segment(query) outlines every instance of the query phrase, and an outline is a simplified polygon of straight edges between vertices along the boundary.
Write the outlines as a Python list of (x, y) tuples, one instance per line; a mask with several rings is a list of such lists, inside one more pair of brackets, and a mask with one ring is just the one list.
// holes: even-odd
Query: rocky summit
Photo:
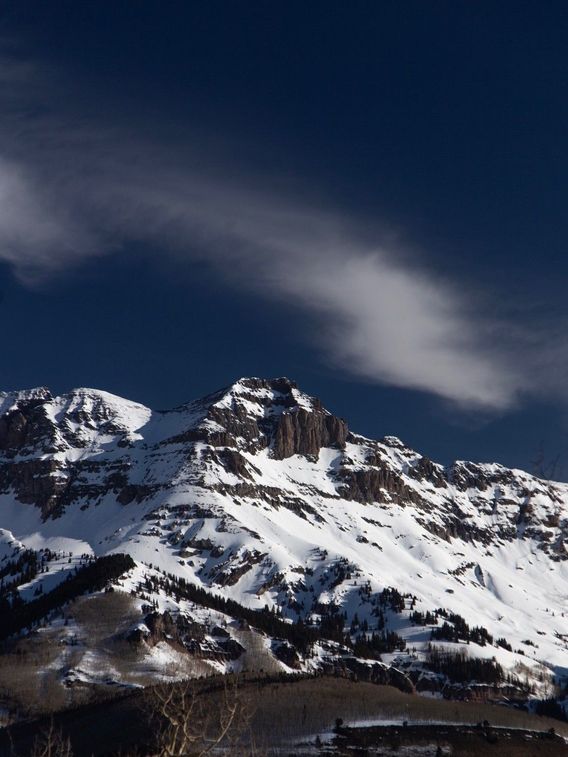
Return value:
[[(168, 411), (156, 411), (99, 390), (78, 389), (57, 397), (44, 388), (0, 394), (0, 596), (4, 621), (2, 637), (24, 636), (41, 626), (58, 642), (74, 633), (76, 651), (73, 664), (60, 665), (67, 684), (99, 680), (103, 653), (90, 647), (80, 617), (64, 616), (70, 599), (98, 596), (106, 584), (128, 597), (132, 605), (115, 632), (139, 650), (156, 675), (189, 659), (197, 672), (244, 670), (255, 664), (285, 672), (326, 669), (395, 685), (459, 696), (507, 695), (525, 699), (546, 696), (565, 674), (568, 622), (565, 612), (568, 593), (568, 485), (546, 481), (502, 465), (458, 462), (444, 468), (391, 435), (375, 441), (361, 436), (288, 379), (243, 378), (224, 390)], [(123, 684), (137, 671), (134, 661), (130, 669), (107, 665), (105, 676)]]

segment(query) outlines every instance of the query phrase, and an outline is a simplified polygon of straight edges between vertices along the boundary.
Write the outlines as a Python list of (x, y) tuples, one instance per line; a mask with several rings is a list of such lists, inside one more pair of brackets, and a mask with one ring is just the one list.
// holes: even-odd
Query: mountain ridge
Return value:
[[(443, 643), (497, 663), (518, 678), (522, 669), (531, 681), (561, 679), (565, 674), (568, 622), (563, 613), (568, 595), (568, 567), (565, 540), (568, 533), (568, 484), (546, 481), (505, 466), (457, 461), (446, 468), (407, 447), (395, 436), (373, 441), (357, 434), (289, 379), (242, 378), (221, 390), (168, 411), (156, 411), (99, 390), (77, 389), (56, 398), (44, 388), (0, 395), (0, 523), (3, 544), (18, 543), (22, 548), (64, 550), (71, 556), (128, 553), (138, 566), (122, 588), (151, 598), (160, 611), (194, 615), (185, 601), (172, 602), (159, 587), (165, 575), (261, 611), (266, 606), (290, 621), (339, 628), (363, 649), (373, 635), (390, 633), (391, 645), (381, 642), (384, 663), (412, 672), (423, 686), (434, 685), (423, 664), (433, 637), (447, 626)], [(40, 574), (17, 588), (24, 598), (40, 588)], [(294, 665), (312, 665), (300, 654)]]

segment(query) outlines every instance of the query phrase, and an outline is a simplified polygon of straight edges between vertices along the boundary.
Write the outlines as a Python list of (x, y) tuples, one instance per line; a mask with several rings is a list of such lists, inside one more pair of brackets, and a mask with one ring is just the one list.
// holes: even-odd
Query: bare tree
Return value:
[(73, 753), (69, 737), (65, 738), (61, 730), (56, 728), (52, 719), (48, 728), (42, 732), (35, 738), (30, 755), (33, 757), (72, 757)]
[(240, 695), (236, 684), (226, 685), (217, 697), (198, 692), (194, 681), (188, 680), (173, 684), (161, 684), (150, 689), (148, 701), (152, 715), (157, 723), (158, 756), (163, 757), (202, 757), (223, 743), (228, 749), (229, 753), (242, 736), (250, 722), (251, 714), (246, 703)]

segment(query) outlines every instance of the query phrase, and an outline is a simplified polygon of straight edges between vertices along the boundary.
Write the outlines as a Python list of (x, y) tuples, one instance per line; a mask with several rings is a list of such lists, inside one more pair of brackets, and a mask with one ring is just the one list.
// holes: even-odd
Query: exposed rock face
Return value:
[(179, 614), (174, 617), (167, 611), (163, 613), (153, 612), (145, 616), (143, 628), (139, 627), (128, 633), (127, 638), (131, 643), (139, 644), (143, 642), (150, 646), (154, 646), (161, 642), (166, 642), (202, 659), (219, 660), (237, 660), (246, 649), (222, 629), (216, 629), (216, 639), (206, 638), (206, 626), (188, 620), (184, 615)]
[(279, 417), (274, 438), (273, 455), (278, 459), (283, 459), (298, 454), (318, 456), (321, 447), (336, 447), (340, 449), (344, 449), (348, 431), (346, 423), (342, 420), (319, 410), (307, 410), (299, 408), (293, 412), (285, 412)]
[[(488, 702), (502, 701), (507, 699), (513, 701), (523, 701), (526, 695), (524, 691), (518, 687), (504, 684), (499, 686), (495, 685), (479, 684), (473, 682), (470, 684), (447, 684), (441, 687), (440, 692), (444, 698), (448, 699), (461, 701)], [(430, 691), (433, 689), (424, 686), (420, 687), (417, 686), (417, 690)]]
[(340, 677), (351, 678), (376, 684), (393, 686), (406, 693), (415, 693), (416, 689), (409, 677), (395, 668), (383, 664), (360, 660), (355, 657), (342, 657), (338, 659), (323, 660), (322, 669), (328, 674), (334, 674)]
[(241, 577), (248, 573), (252, 568), (263, 560), (267, 556), (254, 550), (250, 552), (246, 549), (236, 560), (233, 554), (223, 563), (215, 569), (213, 575), (215, 583), (221, 586), (232, 586), (238, 583)]
[(58, 449), (56, 433), (46, 414), (44, 404), (52, 398), (48, 390), (40, 390), (36, 396), (18, 400), (15, 407), (10, 409), (0, 417), (0, 449), (10, 456), (26, 449), (37, 449), (39, 445), (46, 452), (54, 452)]
[[(153, 488), (147, 485), (139, 484), (126, 484), (119, 492), (116, 498), (119, 503), (125, 505), (135, 502), (140, 502), (151, 495), (153, 491)], [(116, 488), (123, 482), (122, 478), (116, 478)]]
[(363, 469), (341, 468), (337, 476), (343, 483), (341, 490), (343, 495), (348, 499), (352, 499), (361, 502), (391, 502), (402, 505), (421, 502), (420, 495), (405, 484), (401, 476), (382, 463), (380, 466), (367, 467)]
[(426, 457), (420, 457), (418, 461), (409, 469), (408, 474), (412, 477), (419, 481), (424, 481), (431, 482), (436, 488), (446, 488), (448, 484), (445, 472), (441, 467)]
[(276, 658), (282, 662), (288, 667), (294, 670), (299, 670), (301, 666), (300, 658), (297, 651), (288, 641), (277, 639), (272, 641), (271, 649)]
[(5, 492), (13, 489), (18, 499), (23, 503), (37, 505), (45, 517), (55, 513), (59, 505), (64, 504), (68, 483), (65, 478), (57, 475), (61, 468), (60, 464), (53, 460), (32, 459), (28, 461), (8, 462), (0, 465), (0, 489)]
[(515, 477), (513, 471), (506, 469), (501, 466), (494, 466), (494, 470), (490, 470), (485, 466), (469, 462), (456, 462), (448, 469), (448, 480), (457, 488), (461, 491), (466, 491), (472, 487), (480, 491), (484, 491), (493, 485), (509, 485), (514, 482)]

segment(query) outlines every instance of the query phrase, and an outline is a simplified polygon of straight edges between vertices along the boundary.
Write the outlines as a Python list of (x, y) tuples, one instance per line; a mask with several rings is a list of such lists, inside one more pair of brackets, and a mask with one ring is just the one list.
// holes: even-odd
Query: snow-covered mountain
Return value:
[[(499, 465), (457, 462), (445, 469), (391, 436), (375, 441), (360, 436), (287, 379), (244, 378), (213, 395), (163, 413), (101, 391), (82, 388), (54, 398), (46, 388), (0, 394), (0, 569), (28, 551), (49, 556), (45, 569), (20, 582), (17, 591), (25, 600), (49, 590), (88, 556), (127, 553), (137, 563), (120, 585), (160, 608), (198, 618), (198, 607), (179, 596), (168, 597), (156, 581), (166, 573), (252, 609), (275, 608), (284, 618), (316, 626), (331, 619), (356, 641), (391, 632), (391, 644), (382, 644), (382, 660), (410, 673), (421, 689), (428, 686), (421, 664), (433, 631), (445, 648), (467, 648), (469, 655), (496, 660), (506, 672), (542, 688), (567, 674), (568, 599), (568, 487)], [(283, 669), (313, 665), (314, 647), (308, 655), (275, 654)]]

